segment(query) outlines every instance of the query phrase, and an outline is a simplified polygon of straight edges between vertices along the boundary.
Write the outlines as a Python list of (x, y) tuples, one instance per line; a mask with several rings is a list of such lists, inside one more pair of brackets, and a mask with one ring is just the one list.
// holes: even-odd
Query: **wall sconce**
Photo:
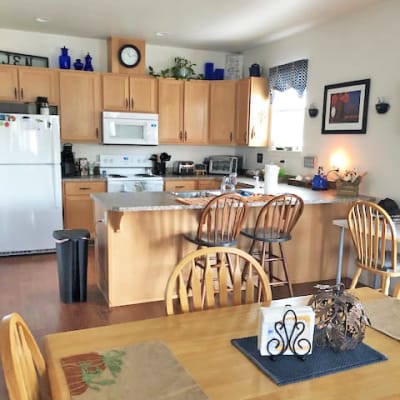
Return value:
[(390, 106), (391, 105), (386, 102), (385, 102), (383, 98), (382, 99), (378, 98), (378, 102), (375, 106), (377, 113), (382, 114), (384, 114), (389, 110)]
[(318, 111), (319, 111), (317, 107), (313, 102), (309, 107), (308, 112), (309, 116), (312, 118), (316, 117), (318, 115)]

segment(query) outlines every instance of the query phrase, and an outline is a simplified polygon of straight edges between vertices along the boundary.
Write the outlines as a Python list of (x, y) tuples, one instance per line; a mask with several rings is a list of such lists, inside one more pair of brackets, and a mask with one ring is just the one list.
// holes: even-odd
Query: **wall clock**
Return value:
[(108, 72), (119, 73), (136, 74), (145, 75), (145, 40), (127, 38), (113, 37), (108, 38)]
[(139, 49), (134, 45), (127, 44), (129, 45), (123, 45), (119, 50), (119, 60), (123, 66), (129, 68), (133, 68), (139, 64), (141, 58), (141, 54)]

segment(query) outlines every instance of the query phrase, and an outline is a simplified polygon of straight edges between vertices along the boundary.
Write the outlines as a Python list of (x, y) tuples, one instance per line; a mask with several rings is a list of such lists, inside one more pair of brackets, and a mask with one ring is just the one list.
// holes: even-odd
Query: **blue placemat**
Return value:
[(271, 378), (279, 385), (288, 384), (354, 368), (373, 363), (387, 360), (386, 356), (380, 353), (363, 343), (361, 343), (353, 350), (341, 352), (334, 352), (331, 348), (314, 346), (312, 354), (307, 356), (304, 361), (295, 356), (277, 356), (273, 361), (267, 356), (261, 356), (257, 348), (257, 336), (234, 339), (230, 342), (243, 353), (247, 357), (263, 372)]

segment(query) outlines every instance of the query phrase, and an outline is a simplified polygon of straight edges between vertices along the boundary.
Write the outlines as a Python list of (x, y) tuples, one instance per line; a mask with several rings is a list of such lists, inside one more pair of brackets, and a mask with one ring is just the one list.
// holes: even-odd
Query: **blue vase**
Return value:
[(89, 53), (85, 56), (85, 60), (84, 71), (92, 71), (94, 70), (91, 62), (92, 58)]
[(82, 70), (84, 66), (80, 59), (76, 59), (75, 63), (73, 65), (76, 71), (77, 70)]
[(71, 59), (69, 55), (68, 54), (68, 49), (64, 46), (65, 47), (61, 48), (61, 54), (59, 57), (59, 67), (62, 69), (70, 69), (71, 63)]

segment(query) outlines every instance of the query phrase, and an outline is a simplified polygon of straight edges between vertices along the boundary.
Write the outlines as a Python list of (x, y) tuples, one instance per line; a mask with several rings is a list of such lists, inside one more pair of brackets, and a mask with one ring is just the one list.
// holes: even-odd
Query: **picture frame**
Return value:
[(366, 134), (369, 98), (370, 79), (364, 79), (355, 81), (326, 85), (324, 91), (322, 129), (321, 134)]

